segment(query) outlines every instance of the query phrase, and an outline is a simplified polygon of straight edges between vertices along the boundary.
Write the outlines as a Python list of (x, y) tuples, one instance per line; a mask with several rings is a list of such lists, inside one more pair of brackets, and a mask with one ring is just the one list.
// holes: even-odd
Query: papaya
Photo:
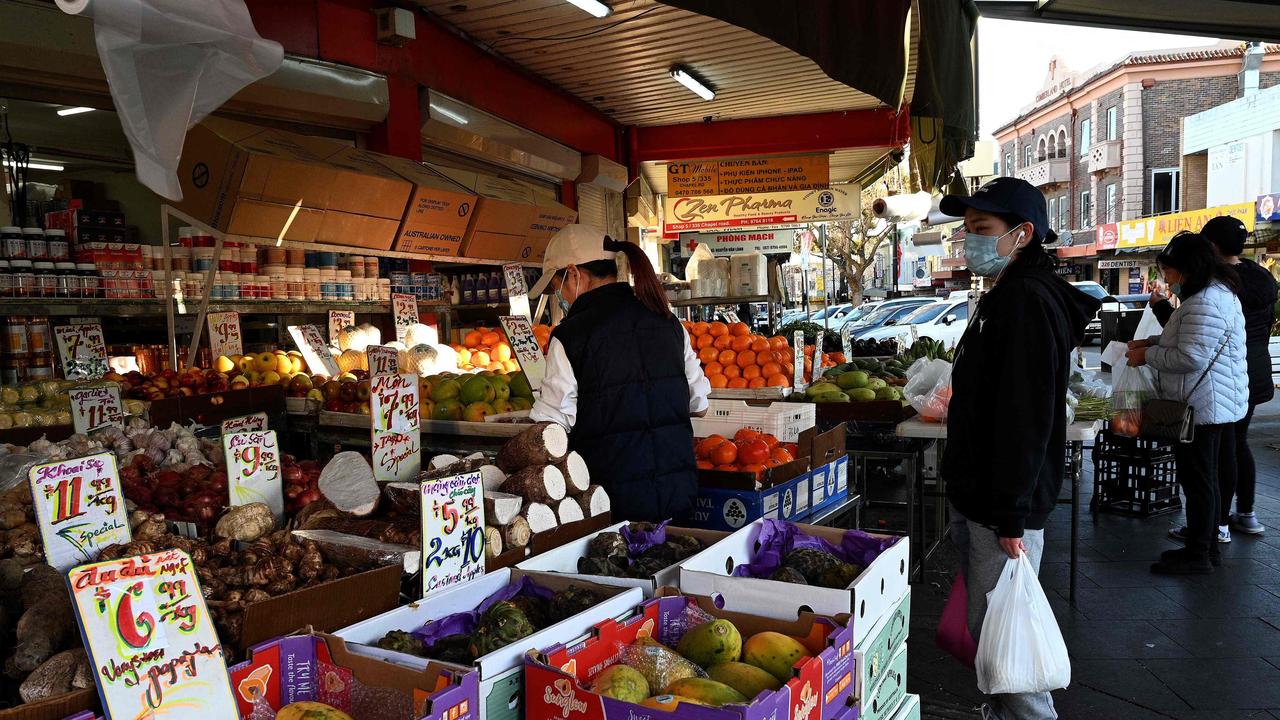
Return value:
[(694, 677), (689, 677), (677, 681), (666, 687), (665, 692), (682, 697), (686, 697), (703, 704), (716, 707), (732, 703), (743, 703), (748, 700), (744, 695), (728, 685), (714, 680)]
[(782, 683), (770, 673), (758, 667), (741, 662), (726, 662), (707, 667), (707, 672), (711, 679), (725, 684), (736, 690), (748, 699), (753, 699), (764, 691), (775, 691), (781, 688)]
[(591, 690), (601, 695), (628, 702), (638, 703), (650, 696), (650, 689), (647, 680), (640, 672), (626, 665), (616, 664), (606, 668), (597, 675), (591, 685)]
[(677, 645), (677, 651), (686, 658), (704, 668), (720, 663), (738, 660), (741, 656), (742, 638), (736, 627), (728, 620), (720, 619), (698, 625), (686, 632)]
[(676, 710), (678, 704), (682, 702), (698, 705), (703, 705), (705, 704), (690, 698), (667, 694), (649, 697), (638, 704), (646, 707), (667, 712), (672, 712)]
[(280, 709), (275, 716), (276, 720), (353, 720), (348, 714), (324, 703), (308, 701), (301, 701), (292, 703)]
[(743, 645), (743, 661), (766, 671), (779, 681), (785, 683), (793, 677), (792, 668), (798, 660), (812, 656), (803, 644), (791, 637), (774, 631), (765, 631), (752, 636)]

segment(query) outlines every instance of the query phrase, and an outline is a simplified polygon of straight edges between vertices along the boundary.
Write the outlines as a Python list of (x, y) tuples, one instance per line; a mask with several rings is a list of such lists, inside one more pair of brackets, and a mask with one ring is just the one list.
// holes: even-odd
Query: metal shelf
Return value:
[(717, 305), (735, 305), (745, 303), (753, 303), (770, 302), (769, 296), (765, 295), (758, 296), (728, 297), (695, 298), (684, 300), (669, 301), (673, 307), (683, 307)]

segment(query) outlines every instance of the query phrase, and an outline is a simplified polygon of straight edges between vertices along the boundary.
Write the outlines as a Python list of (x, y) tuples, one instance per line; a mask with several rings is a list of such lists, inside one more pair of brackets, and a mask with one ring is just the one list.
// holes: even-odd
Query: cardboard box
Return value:
[[(910, 570), (909, 557), (909, 542), (906, 537), (874, 535), (874, 537), (893, 542), (846, 589), (836, 589), (807, 586), (798, 594), (796, 585), (768, 579), (730, 576), (735, 567), (751, 561), (756, 552), (762, 522), (757, 520), (706, 550), (681, 564), (680, 587), (688, 593), (722, 597), (726, 609), (790, 620), (803, 608), (813, 612), (834, 617), (849, 615), (848, 623), (853, 630), (855, 647), (869, 636), (881, 618), (891, 613), (907, 589)], [(844, 529), (798, 524), (798, 528), (807, 535), (820, 537), (838, 545), (843, 537)]]
[(666, 644), (674, 644), (668, 637), (674, 621), (681, 618), (691, 603), (713, 616), (730, 620), (746, 638), (762, 631), (774, 631), (798, 637), (814, 655), (793, 667), (794, 677), (777, 691), (764, 691), (747, 703), (714, 707), (680, 704), (671, 713), (672, 718), (696, 717), (706, 720), (815, 720), (833, 718), (851, 708), (853, 662), (850, 631), (832, 620), (808, 614), (786, 621), (720, 609), (711, 598), (681, 596), (664, 587), (662, 595), (645, 603), (636, 615), (625, 620), (601, 622), (590, 636), (579, 642), (548, 647), (539, 654), (530, 653), (525, 659), (525, 707), (527, 720), (563, 720), (569, 707), (582, 711), (584, 716), (606, 720), (627, 720), (657, 716), (655, 711), (593, 693), (583, 686), (601, 670), (616, 661), (620, 647), (646, 635)]
[[(325, 702), (356, 717), (369, 716), (372, 702), (383, 712), (394, 713), (403, 706), (404, 713), (398, 716), (432, 720), (475, 720), (478, 715), (478, 689), (475, 674), (457, 671), (443, 664), (432, 662), (417, 670), (354, 653), (341, 638), (318, 632), (304, 634), (275, 639), (252, 648), (249, 659), (228, 669), (241, 716), (246, 718), (253, 710), (255, 701), (266, 702), (274, 712), (293, 702), (308, 701)], [(356, 691), (353, 685), (397, 691), (390, 694)]]
[(0, 720), (60, 720), (84, 712), (94, 712), (100, 708), (99, 698), (95, 688), (76, 690), (32, 703), (27, 703), (10, 708), (0, 710)]
[[(630, 613), (644, 598), (637, 588), (622, 588), (586, 583), (609, 597), (605, 600), (579, 615), (543, 629), (518, 642), (477, 659), (472, 667), (450, 666), (477, 676), (479, 685), (479, 717), (483, 720), (516, 720), (520, 715), (521, 682), (523, 677), (522, 657), (527, 650), (550, 646), (582, 636), (598, 623)], [(428, 659), (385, 650), (376, 646), (379, 639), (392, 630), (411, 631), (431, 621), (456, 613), (472, 610), (493, 593), (524, 576), (532, 576), (539, 585), (555, 590), (564, 589), (574, 584), (583, 585), (583, 581), (559, 575), (518, 569), (492, 571), (474, 580), (440, 592), (425, 600), (409, 604), (339, 630), (335, 634), (350, 644), (359, 643), (354, 652), (414, 668), (428, 668)]]
[(394, 173), (410, 182), (413, 190), (397, 233), (395, 247), (397, 251), (457, 257), (462, 251), (462, 245), (472, 216), (477, 206), (478, 196), (444, 176), (421, 164), (405, 159), (378, 154), (377, 160)]
[(856, 645), (854, 651), (857, 670), (857, 681), (855, 685), (855, 697), (860, 698), (865, 697), (870, 689), (876, 687), (890, 663), (900, 649), (904, 647), (910, 631), (910, 590), (908, 589), (896, 606), (880, 620), (861, 644)]
[(308, 626), (321, 631), (330, 632), (392, 610), (399, 605), (400, 583), (403, 568), (397, 564), (363, 572), (329, 582), (286, 593), (245, 607), (240, 642), (236, 649), (242, 651), (264, 641), (297, 631)]
[[(520, 563), (517, 568), (562, 574), (570, 577), (581, 578), (597, 584), (641, 588), (646, 599), (652, 597), (658, 588), (667, 585), (676, 586), (679, 581), (679, 564), (674, 564), (647, 578), (618, 577), (583, 574), (578, 572), (578, 560), (586, 555), (591, 540), (601, 532), (617, 532), (629, 523), (624, 521), (604, 528), (598, 532), (586, 535), (552, 550)], [(727, 536), (729, 532), (667, 526), (667, 536), (691, 536), (701, 541), (706, 548)]]

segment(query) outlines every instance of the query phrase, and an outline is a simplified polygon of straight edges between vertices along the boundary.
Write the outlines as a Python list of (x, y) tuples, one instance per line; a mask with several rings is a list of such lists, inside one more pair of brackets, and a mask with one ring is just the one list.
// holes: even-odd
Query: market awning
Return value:
[(1216, 38), (1280, 42), (1280, 14), (1273, 0), (1127, 0), (1121, 3), (1110, 0), (976, 0), (982, 16), (1003, 19), (1068, 24), (1204, 36)]

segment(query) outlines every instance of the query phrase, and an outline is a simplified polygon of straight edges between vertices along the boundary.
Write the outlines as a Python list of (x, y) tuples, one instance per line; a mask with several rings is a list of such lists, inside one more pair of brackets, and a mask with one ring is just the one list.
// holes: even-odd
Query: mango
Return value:
[(743, 646), (743, 661), (766, 671), (783, 684), (793, 677), (792, 669), (797, 661), (812, 656), (803, 644), (791, 637), (774, 631), (765, 631), (750, 637)]
[(741, 662), (726, 662), (707, 667), (707, 672), (711, 679), (728, 685), (750, 700), (754, 698), (764, 691), (775, 691), (781, 688), (782, 683), (770, 673), (760, 668)]
[(626, 665), (617, 664), (606, 668), (597, 675), (591, 686), (592, 691), (608, 697), (628, 702), (639, 703), (649, 697), (650, 689), (647, 680), (640, 672)]
[(748, 700), (744, 695), (726, 684), (713, 680), (694, 677), (680, 679), (666, 687), (666, 692), (677, 696), (691, 698), (696, 702), (715, 707), (732, 703), (743, 703)]
[(638, 704), (645, 707), (668, 712), (672, 712), (676, 710), (679, 703), (683, 702), (698, 705), (705, 705), (705, 703), (699, 702), (691, 698), (667, 694), (649, 697)]
[(741, 656), (742, 640), (740, 633), (730, 621), (721, 619), (699, 625), (687, 631), (678, 644), (677, 651), (686, 658), (704, 668), (720, 663), (738, 660)]

